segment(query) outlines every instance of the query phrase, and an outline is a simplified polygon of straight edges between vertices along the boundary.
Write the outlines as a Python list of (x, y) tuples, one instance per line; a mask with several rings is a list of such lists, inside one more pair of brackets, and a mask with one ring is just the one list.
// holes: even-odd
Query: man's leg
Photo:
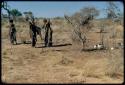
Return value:
[(42, 41), (42, 35), (40, 31), (39, 35), (41, 39), (41, 43)]
[(45, 46), (47, 46), (48, 42), (48, 31), (46, 31), (45, 34), (45, 38), (44, 43), (45, 41)]
[(32, 38), (32, 46), (33, 48), (36, 44), (36, 33), (31, 34), (33, 35)]
[(52, 46), (52, 35), (53, 31), (51, 30), (50, 29), (49, 36), (50, 34), (49, 39), (49, 46)]
[(13, 33), (12, 31), (10, 37), (11, 44), (14, 44)]
[(14, 34), (14, 40), (17, 45), (16, 35), (16, 31)]

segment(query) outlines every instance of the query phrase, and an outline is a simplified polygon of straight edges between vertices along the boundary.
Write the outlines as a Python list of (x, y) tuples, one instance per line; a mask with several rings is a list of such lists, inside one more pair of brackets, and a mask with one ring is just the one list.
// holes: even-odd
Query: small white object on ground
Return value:
[(98, 48), (97, 47), (97, 45), (94, 45), (94, 49)]
[(113, 46), (112, 48), (111, 46), (111, 50), (114, 50)]

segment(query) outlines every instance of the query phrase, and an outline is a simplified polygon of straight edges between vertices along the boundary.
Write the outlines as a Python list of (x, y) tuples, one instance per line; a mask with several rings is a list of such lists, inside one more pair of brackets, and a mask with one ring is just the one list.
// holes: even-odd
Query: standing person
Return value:
[(36, 38), (36, 31), (37, 33), (36, 28), (34, 21), (31, 21), (29, 22), (30, 26), (31, 34), (32, 42), (32, 46), (33, 48), (36, 44), (37, 39)]
[(43, 26), (45, 29), (45, 38), (44, 43), (45, 41), (45, 47), (48, 46), (52, 46), (52, 35), (53, 31), (50, 25), (51, 25), (51, 24), (50, 20), (45, 19), (43, 20), (44, 24)]
[(14, 46), (14, 41), (17, 45), (16, 34), (16, 29), (14, 23), (13, 25), (13, 20), (8, 21), (10, 22), (10, 26), (9, 33), (11, 45), (12, 43)]

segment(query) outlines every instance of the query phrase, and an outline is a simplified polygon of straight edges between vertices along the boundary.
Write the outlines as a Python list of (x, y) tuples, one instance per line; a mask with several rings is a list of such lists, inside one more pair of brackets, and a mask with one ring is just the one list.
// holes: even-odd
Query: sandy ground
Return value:
[[(62, 46), (64, 45), (57, 47), (43, 48), (32, 48), (30, 44), (24, 44), (12, 46), (10, 44), (3, 41), (4, 42), (5, 42), (2, 46), (4, 47), (3, 51), (7, 53), (2, 56), (2, 78), (3, 82), (12, 83), (122, 83), (123, 79), (123, 75), (121, 75), (115, 78), (112, 78), (108, 76), (104, 75), (104, 73), (106, 69), (105, 67), (107, 63), (106, 53), (105, 52), (91, 52), (93, 53), (85, 52), (79, 52), (79, 50), (75, 49), (72, 48), (72, 45), (67, 45), (69, 44)], [(42, 45), (40, 43), (39, 47)]]
[[(123, 83), (123, 74), (121, 71), (113, 77), (108, 76), (110, 75), (106, 75), (108, 62), (109, 62), (110, 56), (108, 52), (104, 50), (100, 51), (85, 52), (80, 50), (80, 47), (71, 43), (71, 40), (69, 39), (70, 33), (65, 30), (59, 30), (57, 29), (54, 33), (53, 43), (53, 47), (47, 47), (45, 48), (41, 46), (45, 45), (40, 41), (37, 42), (36, 48), (32, 48), (30, 44), (23, 44), (19, 41), (18, 40), (19, 45), (12, 45), (10, 44), (8, 39), (2, 39), (2, 81), (6, 83)], [(92, 34), (91, 32), (91, 39), (98, 39), (98, 38), (97, 34)], [(112, 51), (117, 53), (120, 53), (119, 49)]]

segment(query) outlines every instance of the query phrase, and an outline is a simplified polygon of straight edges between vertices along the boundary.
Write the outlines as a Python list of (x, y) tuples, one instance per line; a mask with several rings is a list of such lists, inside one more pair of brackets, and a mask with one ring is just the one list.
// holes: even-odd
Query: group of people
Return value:
[[(42, 27), (43, 28), (45, 29), (45, 36), (44, 40), (45, 44), (45, 47), (48, 47), (52, 46), (52, 37), (53, 31), (51, 27), (52, 24), (51, 23), (49, 19), (47, 20), (48, 19), (43, 19), (43, 23), (44, 23)], [(41, 29), (38, 28), (35, 24), (34, 20), (30, 20), (32, 21), (29, 21), (30, 32), (30, 36), (32, 40), (32, 47), (35, 47), (37, 39), (37, 35), (40, 35), (42, 37), (41, 33)], [(17, 44), (16, 35), (16, 30), (15, 26), (13, 22), (13, 20), (8, 21), (10, 22), (10, 26), (9, 33), (11, 45), (12, 44), (14, 44), (12, 45)]]

